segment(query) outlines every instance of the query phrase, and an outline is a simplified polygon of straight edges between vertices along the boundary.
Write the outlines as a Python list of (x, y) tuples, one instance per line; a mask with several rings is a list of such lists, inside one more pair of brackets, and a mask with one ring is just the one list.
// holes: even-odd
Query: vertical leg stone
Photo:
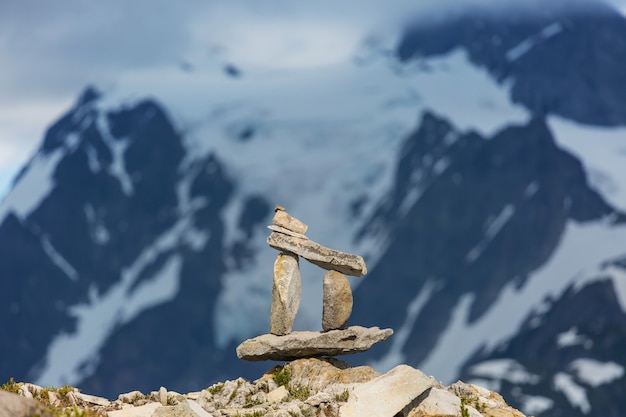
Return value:
[(277, 335), (285, 335), (290, 333), (298, 310), (301, 298), (301, 280), (299, 268), (298, 256), (292, 253), (287, 252), (283, 252), (278, 255), (274, 265), (274, 272), (272, 294), (272, 300), (270, 318), (270, 333)]
[(322, 327), (324, 331), (345, 328), (347, 322), (351, 314), (353, 305), (353, 300), (351, 288), (348, 280), (345, 275), (337, 271), (331, 270), (324, 275), (323, 284), (323, 304)]

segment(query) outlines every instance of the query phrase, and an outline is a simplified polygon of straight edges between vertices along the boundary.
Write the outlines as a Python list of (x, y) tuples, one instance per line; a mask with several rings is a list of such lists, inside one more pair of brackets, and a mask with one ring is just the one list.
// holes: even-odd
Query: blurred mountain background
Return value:
[[(0, 206), (0, 379), (30, 380), (41, 385), (76, 385), (86, 392), (114, 398), (121, 392), (166, 388), (186, 392), (239, 376), (255, 379), (270, 366), (237, 360), (233, 349), (244, 339), (268, 332), (274, 252), (265, 242), (275, 203), (310, 225), (308, 236), (325, 245), (364, 256), (370, 272), (363, 278), (352, 278), (355, 308), (349, 324), (394, 328), (395, 336), (368, 352), (344, 359), (385, 371), (402, 362), (415, 366), (448, 384), (459, 378), (497, 390), (513, 405), (535, 416), (625, 415), (626, 403), (626, 185), (626, 21), (621, 3), (596, 1), (462, 2), (323, 2), (309, 5), (291, 2), (111, 2), (100, 4), (71, 1), (60, 5), (30, 0), (0, 3), (0, 155), (0, 187), (6, 190)], [(303, 297), (295, 330), (321, 330), (322, 272), (302, 263)]]

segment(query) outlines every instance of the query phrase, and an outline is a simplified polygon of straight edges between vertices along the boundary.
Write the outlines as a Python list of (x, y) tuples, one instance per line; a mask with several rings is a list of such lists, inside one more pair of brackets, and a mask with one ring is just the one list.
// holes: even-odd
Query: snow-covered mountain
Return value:
[[(345, 359), (355, 363), (369, 362), (383, 370), (405, 361), (449, 383), (459, 376), (499, 388), (510, 403), (538, 416), (602, 414), (617, 415), (626, 408), (623, 398), (626, 289), (623, 260), (626, 255), (626, 128), (623, 62), (626, 57), (626, 19), (600, 4), (581, 8), (546, 7), (539, 13), (503, 14), (480, 9), (409, 27), (389, 45), (383, 40), (367, 42), (351, 62), (310, 70), (249, 71), (232, 65), (194, 63), (193, 69), (162, 74), (180, 82), (175, 92), (149, 80), (122, 80), (113, 91), (84, 90), (74, 107), (49, 128), (38, 151), (26, 165), (0, 207), (1, 285), (0, 379), (30, 379), (44, 385), (75, 384), (89, 392), (112, 397), (129, 390), (151, 391), (160, 385), (186, 392), (235, 375), (254, 377), (268, 366), (237, 361), (233, 348), (245, 338), (268, 332), (273, 250), (264, 243), (275, 203), (310, 225), (308, 236), (323, 244), (365, 256), (370, 273), (355, 279), (353, 324), (389, 326), (397, 330), (393, 338), (368, 352)], [(321, 329), (321, 275), (303, 264), (303, 300), (295, 328)]]

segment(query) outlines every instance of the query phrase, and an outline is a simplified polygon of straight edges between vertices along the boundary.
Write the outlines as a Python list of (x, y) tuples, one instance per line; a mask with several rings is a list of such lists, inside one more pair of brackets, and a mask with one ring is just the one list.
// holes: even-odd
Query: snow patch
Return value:
[(77, 319), (76, 331), (70, 334), (62, 333), (56, 336), (48, 347), (43, 367), (36, 378), (36, 383), (45, 386), (75, 385), (92, 373), (98, 362), (98, 353), (113, 330), (131, 320), (144, 309), (172, 299), (178, 290), (180, 269), (182, 262), (179, 255), (174, 255), (167, 262), (151, 279), (143, 282), (134, 291), (129, 292), (140, 270), (131, 268), (122, 273), (122, 279), (105, 294), (99, 295), (95, 287), (91, 286), (88, 303), (71, 306), (68, 312)]
[(40, 239), (43, 248), (47, 255), (58, 268), (73, 281), (77, 281), (79, 276), (77, 272), (71, 265), (52, 245), (49, 240), (46, 236), (42, 236)]
[(532, 49), (532, 48), (537, 42), (529, 38), (521, 42), (517, 45), (506, 52), (505, 56), (509, 61), (513, 61), (518, 59)]
[(605, 221), (600, 221), (578, 224), (572, 221), (567, 223), (560, 243), (548, 261), (532, 273), (523, 287), (518, 290), (514, 284), (509, 284), (501, 293), (498, 299), (489, 310), (479, 319), (472, 323), (468, 323), (469, 310), (474, 296), (470, 294), (462, 296), (453, 312), (451, 321), (428, 357), (419, 365), (426, 373), (435, 374), (445, 383), (451, 383), (470, 356), (479, 349), (492, 349), (515, 334), (529, 315), (541, 309), (545, 297), (557, 298), (578, 278), (608, 259), (614, 259), (623, 254), (623, 243), (626, 239), (626, 227), (612, 225)]
[(179, 255), (174, 255), (169, 258), (160, 271), (155, 274), (149, 281), (142, 281), (133, 292), (132, 299), (130, 299), (125, 308), (120, 311), (120, 322), (127, 323), (133, 319), (144, 310), (171, 300), (178, 292), (180, 285), (180, 281), (179, 277), (182, 266), (182, 257)]
[(112, 162), (110, 165), (108, 170), (110, 174), (117, 178), (120, 183), (123, 192), (127, 195), (131, 195), (133, 192), (133, 184), (131, 179), (126, 170), (124, 155), (127, 148), (130, 144), (129, 139), (116, 139), (111, 135), (109, 125), (105, 115), (101, 112), (97, 119), (98, 128), (104, 143), (109, 147), (112, 155)]
[(586, 346), (593, 343), (591, 339), (583, 335), (579, 335), (577, 327), (571, 327), (568, 331), (561, 333), (557, 335), (557, 344), (558, 348), (562, 348), (571, 346), (582, 345)]
[(536, 194), (539, 190), (540, 187), (538, 183), (539, 182), (533, 181), (525, 188), (524, 193), (524, 197), (529, 198)]
[(554, 401), (549, 398), (541, 396), (536, 396), (526, 395), (521, 397), (520, 401), (522, 410), (529, 416), (534, 415), (538, 415), (550, 409), (554, 406)]
[(88, 166), (91, 172), (95, 174), (99, 172), (102, 168), (98, 158), (97, 150), (91, 145), (86, 145), (85, 150), (87, 156)]
[(563, 28), (560, 22), (555, 22), (543, 28), (541, 32), (541, 36), (544, 40), (556, 35), (556, 34), (560, 33), (563, 29)]
[(626, 211), (626, 184), (623, 180), (626, 176), (626, 143), (624, 139), (626, 135), (626, 128), (622, 127), (611, 128), (590, 126), (584, 125), (555, 116), (549, 116), (548, 123), (558, 145), (576, 156), (581, 162), (586, 172), (589, 185), (600, 194), (610, 204), (617, 209)]
[(585, 389), (577, 384), (570, 375), (563, 373), (557, 373), (555, 376), (553, 381), (554, 387), (557, 391), (561, 391), (566, 397), (571, 405), (580, 409), (584, 414), (588, 414), (591, 409), (591, 407), (587, 397)]
[(554, 36), (562, 31), (562, 26), (558, 21), (545, 27), (536, 35), (528, 38), (509, 50), (505, 55), (509, 61), (515, 61), (524, 55), (539, 43), (544, 41)]
[[(132, 264), (121, 269), (120, 280), (104, 294), (98, 294), (96, 287), (91, 287), (88, 303), (71, 306), (68, 310), (77, 320), (76, 331), (70, 334), (62, 333), (56, 336), (49, 345), (42, 366), (38, 369), (33, 369), (38, 384), (46, 386), (52, 385), (59, 386), (67, 384), (74, 385), (90, 375), (98, 364), (98, 353), (114, 329), (132, 320), (143, 310), (168, 301), (175, 297), (179, 289), (182, 264), (182, 257), (176, 254), (168, 257), (163, 267), (149, 278), (134, 286), (142, 273), (160, 257), (178, 246), (189, 242), (189, 236), (194, 234), (192, 219), (196, 209), (206, 203), (200, 199), (190, 200), (189, 189), (192, 175), (188, 175), (179, 181), (177, 187), (178, 209), (181, 214), (177, 222), (162, 234), (149, 246), (142, 251)], [(93, 207), (87, 205), (84, 210), (88, 218), (95, 216)]]
[(620, 304), (622, 311), (626, 314), (626, 271), (623, 269), (612, 265), (602, 271), (604, 272), (608, 272), (612, 280), (613, 285), (616, 296)]
[(109, 241), (110, 237), (109, 231), (107, 229), (100, 219), (97, 217), (94, 209), (92, 205), (87, 203), (83, 208), (92, 239), (99, 244), (105, 244)]
[(624, 374), (624, 367), (612, 361), (606, 362), (602, 362), (589, 358), (580, 358), (571, 362), (568, 368), (576, 374), (577, 379), (593, 387), (595, 387), (612, 382), (613, 380), (620, 379)]
[(512, 217), (516, 211), (512, 204), (507, 204), (496, 217), (492, 219), (488, 219), (483, 239), (473, 248), (466, 254), (466, 262), (471, 263), (475, 261), (481, 255), (492, 240), (501, 230)]
[(0, 223), (10, 211), (17, 216), (24, 219), (33, 211), (37, 208), (52, 190), (55, 184), (53, 176), (57, 165), (65, 154), (64, 149), (59, 148), (49, 154), (37, 153), (30, 162), (25, 171), (22, 175), (19, 180), (0, 204)]
[(404, 322), (396, 332), (395, 330), (391, 346), (385, 355), (379, 360), (370, 363), (371, 366), (378, 371), (384, 373), (396, 366), (405, 362), (405, 355), (402, 353), (413, 328), (417, 317), (430, 298), (435, 285), (430, 281), (425, 284), (423, 288), (412, 301), (408, 304)]
[(505, 358), (503, 359), (496, 359), (485, 361), (471, 367), (469, 370), (473, 375), (480, 377), (488, 377), (492, 379), (505, 380), (515, 384), (535, 384), (540, 381), (540, 377), (527, 371), (521, 364), (512, 359)]

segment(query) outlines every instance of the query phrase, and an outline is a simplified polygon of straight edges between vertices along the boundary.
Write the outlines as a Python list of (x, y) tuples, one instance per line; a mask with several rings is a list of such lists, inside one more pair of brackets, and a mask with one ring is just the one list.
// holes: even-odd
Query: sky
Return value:
[[(294, 0), (187, 0), (176, 2), (165, 0), (110, 0), (105, 2), (92, 0), (0, 0), (0, 141), (0, 199), (4, 196), (12, 178), (37, 149), (48, 126), (69, 109), (86, 85), (94, 85), (102, 91), (114, 90), (122, 78), (154, 77), (160, 70), (216, 63), (231, 63), (246, 69), (296, 71), (328, 66), (350, 59), (367, 37), (399, 30), (408, 15), (431, 20), (450, 10), (484, 4), (521, 4), (507, 0), (440, 0), (436, 2), (425, 0), (321, 0), (314, 2)], [(626, 10), (626, 0), (611, 0), (619, 7)], [(157, 82), (168, 83), (167, 78)]]

